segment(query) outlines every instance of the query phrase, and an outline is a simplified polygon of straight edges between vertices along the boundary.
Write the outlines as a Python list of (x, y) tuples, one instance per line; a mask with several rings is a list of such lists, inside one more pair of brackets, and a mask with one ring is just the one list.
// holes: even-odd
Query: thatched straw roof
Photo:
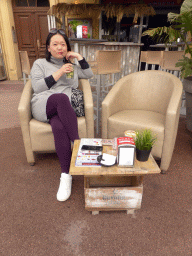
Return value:
[(134, 18), (133, 23), (137, 23), (137, 21), (138, 17), (145, 16), (152, 16), (156, 14), (152, 6), (149, 6), (145, 4), (133, 4), (129, 5), (121, 4), (118, 5), (114, 4), (103, 5), (97, 4), (73, 4), (59, 3), (59, 4), (52, 6), (48, 12), (48, 15), (62, 16), (63, 15), (73, 15), (82, 14), (88, 18), (98, 18), (99, 20), (102, 10), (106, 14), (107, 18), (117, 17), (117, 22), (120, 22), (124, 14), (127, 16), (134, 15)]

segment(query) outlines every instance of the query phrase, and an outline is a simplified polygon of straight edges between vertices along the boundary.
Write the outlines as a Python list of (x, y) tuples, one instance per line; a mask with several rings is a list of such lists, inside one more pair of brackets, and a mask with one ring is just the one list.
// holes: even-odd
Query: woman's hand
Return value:
[(53, 77), (55, 81), (58, 81), (60, 77), (66, 73), (69, 73), (73, 71), (73, 65), (71, 63), (67, 63), (65, 64), (57, 71), (52, 74)]
[(80, 54), (75, 52), (70, 51), (68, 52), (67, 53), (65, 57), (67, 60), (70, 60), (75, 58), (79, 61), (83, 59), (83, 58)]
[[(55, 81), (58, 81), (60, 77), (66, 73), (69, 73), (73, 71), (73, 65), (71, 63), (67, 63), (65, 64), (57, 71), (53, 73), (53, 77)], [(83, 59), (83, 58), (80, 54), (75, 52), (70, 51), (66, 54), (65, 58), (70, 61), (75, 58), (79, 61)]]
[(65, 73), (69, 73), (73, 71), (73, 65), (71, 63), (68, 63), (64, 64), (61, 68), (61, 72), (62, 70), (63, 74)]

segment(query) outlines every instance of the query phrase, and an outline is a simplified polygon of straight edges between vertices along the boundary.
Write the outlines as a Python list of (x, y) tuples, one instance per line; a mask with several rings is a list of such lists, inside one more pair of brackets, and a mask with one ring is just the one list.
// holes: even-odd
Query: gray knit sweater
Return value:
[[(78, 86), (78, 79), (81, 78), (88, 79), (92, 77), (93, 73), (90, 67), (83, 69), (83, 65), (82, 67), (78, 65), (74, 65), (74, 79), (66, 79), (65, 73), (50, 89), (48, 86), (45, 79), (50, 76), (59, 69), (61, 68), (64, 63), (62, 59), (56, 59), (51, 56), (51, 62), (49, 62), (45, 59), (38, 59), (35, 61), (31, 70), (32, 87), (34, 92), (31, 102), (32, 110), (32, 115), (36, 120), (44, 122), (48, 122), (46, 111), (46, 106), (48, 98), (53, 94), (58, 93), (63, 93), (67, 95), (71, 102), (71, 90), (72, 88), (76, 89)], [(79, 63), (81, 64), (81, 60)]]

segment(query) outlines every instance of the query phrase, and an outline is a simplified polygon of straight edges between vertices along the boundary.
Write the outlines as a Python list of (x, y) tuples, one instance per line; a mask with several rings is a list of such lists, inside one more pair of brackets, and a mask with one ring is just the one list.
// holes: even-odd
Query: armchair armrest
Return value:
[(32, 93), (31, 80), (29, 80), (25, 85), (21, 96), (18, 108), (19, 115), (20, 121), (22, 125), (25, 124), (29, 124), (29, 122), (32, 118), (31, 109), (31, 103)]
[(34, 157), (32, 151), (30, 136), (29, 123), (32, 118), (31, 109), (31, 103), (32, 91), (31, 80), (29, 80), (25, 85), (22, 93), (18, 108), (18, 110), (20, 122), (23, 138), (24, 144), (28, 162), (32, 164), (34, 163)]
[(86, 121), (87, 133), (87, 137), (90, 138), (94, 138), (94, 119), (93, 106), (93, 102), (92, 93), (89, 81), (88, 79), (80, 79), (79, 82), (79, 88), (82, 89), (84, 96), (84, 103), (85, 115)]
[[(182, 82), (176, 77), (175, 77), (177, 81), (176, 80), (175, 85), (173, 91), (167, 110), (165, 118), (165, 141), (163, 146), (161, 166), (160, 167), (162, 171), (167, 169), (170, 163), (171, 159), (171, 157), (175, 143), (178, 128), (178, 124), (179, 120), (181, 103), (182, 97), (182, 90), (183, 92)], [(170, 159), (169, 163), (166, 159)]]

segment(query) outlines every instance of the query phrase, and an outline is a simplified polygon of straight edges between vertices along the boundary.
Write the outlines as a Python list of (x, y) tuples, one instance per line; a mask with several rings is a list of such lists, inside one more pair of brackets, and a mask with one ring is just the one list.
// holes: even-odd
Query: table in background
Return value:
[(153, 48), (160, 48), (166, 51), (170, 51), (168, 50), (172, 49), (180, 51), (183, 50), (185, 43), (183, 42), (177, 42), (179, 43), (167, 44), (159, 44), (151, 45), (148, 47)]

